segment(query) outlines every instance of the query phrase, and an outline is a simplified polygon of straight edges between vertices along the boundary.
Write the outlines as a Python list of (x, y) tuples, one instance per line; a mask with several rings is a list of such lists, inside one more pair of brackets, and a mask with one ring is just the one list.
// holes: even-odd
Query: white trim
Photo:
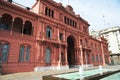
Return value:
[(67, 66), (50, 66), (46, 67), (40, 66), (38, 66), (34, 68), (34, 71), (37, 72), (49, 70), (62, 70), (69, 69), (69, 67)]

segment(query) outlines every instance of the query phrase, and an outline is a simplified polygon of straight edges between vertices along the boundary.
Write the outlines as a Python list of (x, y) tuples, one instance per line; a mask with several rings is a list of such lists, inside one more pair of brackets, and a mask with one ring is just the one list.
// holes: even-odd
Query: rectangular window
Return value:
[(49, 30), (48, 35), (49, 39), (51, 37), (50, 32)]
[(51, 9), (48, 9), (49, 14), (49, 18), (51, 15)]
[(2, 47), (2, 61), (5, 62), (9, 59), (8, 58), (9, 46), (8, 44), (4, 44)]
[(59, 36), (59, 38), (62, 42), (63, 38), (63, 33), (60, 33)]
[(47, 47), (46, 52), (45, 56), (46, 54), (45, 59), (46, 64), (47, 63), (51, 63), (51, 52), (50, 48), (48, 48)]
[(94, 59), (94, 54), (92, 54), (92, 62), (96, 61)]
[(77, 28), (77, 23), (75, 21), (75, 28)]
[(96, 55), (96, 59), (97, 63), (99, 60), (98, 59), (98, 55)]
[(29, 62), (30, 54), (30, 46), (27, 46), (26, 51), (26, 62)]
[(52, 9), (52, 18), (54, 18), (54, 11)]
[(82, 39), (80, 39), (80, 45), (82, 45)]
[(67, 23), (66, 20), (66, 16), (64, 16), (64, 23), (66, 24)]
[(52, 30), (49, 26), (48, 28), (47, 26), (46, 33), (47, 38), (52, 38)]
[(48, 8), (46, 6), (45, 10), (45, 14), (46, 16), (48, 12)]
[(23, 46), (20, 46), (20, 50), (19, 59), (20, 62), (24, 62), (24, 56), (25, 46), (21, 45)]

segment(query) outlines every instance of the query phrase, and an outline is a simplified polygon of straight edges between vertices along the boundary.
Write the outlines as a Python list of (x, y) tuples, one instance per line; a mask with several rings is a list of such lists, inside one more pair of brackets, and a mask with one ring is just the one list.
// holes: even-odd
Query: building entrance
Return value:
[(74, 41), (73, 37), (69, 36), (67, 39), (67, 46), (68, 44), (67, 51), (67, 58), (68, 64), (70, 68), (73, 67), (74, 67), (75, 63), (75, 52), (74, 45)]

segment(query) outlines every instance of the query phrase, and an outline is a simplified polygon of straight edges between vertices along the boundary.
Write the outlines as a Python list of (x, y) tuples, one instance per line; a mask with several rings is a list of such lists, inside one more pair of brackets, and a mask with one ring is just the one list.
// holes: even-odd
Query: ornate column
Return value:
[(25, 23), (23, 21), (22, 30), (22, 38), (23, 36), (24, 32), (23, 34), (24, 30), (24, 25)]
[(103, 61), (103, 65), (105, 65), (105, 60), (104, 53), (103, 44), (101, 42), (101, 44), (102, 56), (103, 60), (101, 61)]
[(87, 56), (86, 49), (84, 54), (85, 56), (85, 64), (87, 64)]
[(67, 46), (65, 46), (65, 62), (68, 67), (68, 64), (67, 57), (68, 59), (67, 54)]
[(42, 34), (41, 37), (42, 35), (42, 40), (45, 40), (46, 38), (46, 34), (45, 36), (46, 31), (45, 33), (46, 30), (43, 29), (48, 26), (46, 25), (48, 24), (44, 23), (43, 24), (41, 29), (42, 31), (41, 30)]
[[(43, 55), (46, 54), (46, 51), (45, 51), (45, 53), (44, 53), (44, 45), (43, 44), (41, 44), (41, 54), (40, 54), (40, 63), (43, 63), (44, 61), (43, 60), (46, 60), (44, 59), (46, 57)], [(47, 50), (45, 49), (45, 50)]]
[[(51, 56), (51, 66), (55, 66), (55, 51), (56, 47), (55, 49), (56, 45), (54, 43), (53, 46), (50, 48), (52, 49)], [(50, 43), (49, 43), (50, 45), (52, 44)]]
[(59, 57), (58, 64), (58, 68), (60, 71), (61, 61), (61, 44), (59, 44)]
[(10, 35), (12, 35), (13, 31), (13, 30), (14, 18), (12, 21), (11, 28)]
[(81, 54), (80, 58), (81, 64), (83, 67), (83, 53), (82, 46), (80, 46), (80, 51), (81, 53), (80, 56)]
[(76, 52), (77, 54), (76, 48), (74, 48), (74, 61), (75, 65), (74, 63), (75, 67), (77, 64), (77, 57)]
[(64, 35), (66, 35), (64, 30), (63, 33), (63, 39), (64, 43), (65, 41), (66, 36)]
[(79, 59), (78, 52), (78, 47), (76, 45), (75, 50), (75, 65), (76, 65), (80, 64), (78, 63)]
[(78, 51), (77, 53), (77, 47), (75, 51), (75, 56), (76, 60), (74, 61), (76, 61), (76, 65), (78, 65), (78, 53), (77, 55)]
[(59, 28), (56, 30), (58, 31), (57, 35), (57, 39), (60, 43), (59, 35), (60, 37), (59, 32)]
[(78, 57), (77, 61), (78, 65), (80, 65), (80, 61), (81, 59), (80, 54), (81, 56), (80, 52), (80, 48), (78, 48), (77, 53), (77, 59)]

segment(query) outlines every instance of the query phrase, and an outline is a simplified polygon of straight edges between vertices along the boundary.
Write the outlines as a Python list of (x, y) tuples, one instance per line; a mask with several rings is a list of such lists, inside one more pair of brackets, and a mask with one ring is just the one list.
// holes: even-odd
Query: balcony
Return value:
[(1, 30), (0, 28), (0, 37), (3, 38), (7, 38), (5, 37), (18, 39), (22, 39), (26, 40), (24, 39), (29, 40), (27, 39), (32, 40), (35, 38), (31, 35), (23, 34), (22, 33), (14, 32), (7, 30)]
[(6, 37), (13, 38), (23, 39), (23, 38), (28, 40), (29, 38), (29, 40), (33, 39), (33, 35), (32, 37), (33, 33), (33, 30), (34, 28), (31, 21), (27, 20), (25, 21), (24, 22), (22, 18), (16, 17), (14, 20), (13, 17), (12, 18), (11, 14), (8, 14), (7, 13), (3, 14), (0, 18), (0, 37), (4, 37), (2, 38)]

